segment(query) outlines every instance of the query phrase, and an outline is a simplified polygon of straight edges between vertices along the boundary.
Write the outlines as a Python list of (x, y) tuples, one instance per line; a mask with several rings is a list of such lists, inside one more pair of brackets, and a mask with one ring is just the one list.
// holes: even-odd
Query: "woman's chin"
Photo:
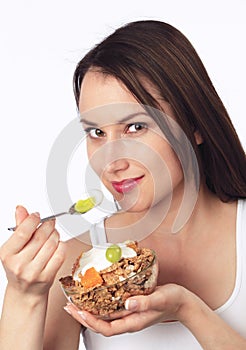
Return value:
[(149, 205), (146, 203), (144, 203), (139, 200), (136, 202), (132, 202), (128, 200), (122, 200), (118, 202), (121, 209), (121, 210), (125, 212), (138, 214), (142, 216), (146, 214), (151, 208), (151, 205)]

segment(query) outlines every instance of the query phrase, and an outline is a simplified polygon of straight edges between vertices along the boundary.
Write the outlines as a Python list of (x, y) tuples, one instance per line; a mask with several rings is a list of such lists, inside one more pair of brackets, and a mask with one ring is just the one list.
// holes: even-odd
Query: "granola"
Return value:
[(76, 261), (72, 270), (72, 275), (61, 278), (60, 281), (64, 291), (67, 296), (78, 308), (91, 312), (91, 313), (100, 317), (107, 317), (111, 314), (117, 311), (124, 310), (124, 304), (127, 298), (136, 295), (143, 295), (150, 294), (154, 289), (156, 285), (157, 275), (157, 266), (154, 252), (150, 249), (144, 248), (139, 248), (136, 243), (131, 245), (137, 254), (134, 257), (122, 258), (117, 262), (99, 271), (100, 279), (95, 280), (102, 281), (98, 286), (98, 284), (88, 288), (83, 282), (83, 278), (74, 279), (74, 275), (80, 260), (80, 256)]

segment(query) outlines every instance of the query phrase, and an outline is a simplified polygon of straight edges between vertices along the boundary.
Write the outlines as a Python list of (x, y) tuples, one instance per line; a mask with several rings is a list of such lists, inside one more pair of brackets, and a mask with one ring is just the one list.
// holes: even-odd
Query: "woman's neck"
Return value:
[(230, 213), (230, 207), (235, 206), (236, 208), (236, 203), (226, 203), (222, 202), (219, 198), (208, 189), (206, 185), (202, 184), (200, 187), (195, 205), (189, 216), (183, 224), (178, 231), (173, 231), (173, 227), (176, 217), (179, 213), (179, 209), (175, 206), (171, 207), (166, 217), (155, 231), (152, 233), (156, 235), (160, 234), (162, 235), (165, 233), (176, 233), (180, 236), (185, 237), (187, 234), (189, 237), (193, 234), (201, 234), (202, 230), (207, 232), (209, 226), (215, 230), (217, 225), (221, 228), (220, 216), (221, 218), (222, 216), (224, 221), (226, 215), (227, 209)]
[[(227, 204), (220, 201), (220, 199), (208, 190), (206, 185), (201, 184), (196, 200), (185, 208), (186, 212), (180, 214), (180, 206), (182, 202), (182, 196), (174, 196), (170, 206), (168, 206), (164, 203), (160, 202), (150, 209), (140, 213), (124, 212), (118, 213), (105, 221), (108, 240), (114, 242), (132, 239), (139, 241), (142, 241), (146, 239), (160, 236), (163, 237), (163, 234), (178, 234), (179, 238), (183, 238), (187, 235), (191, 238), (192, 233), (196, 234), (211, 225), (214, 227), (220, 215), (221, 209)], [(174, 230), (175, 224), (178, 222), (179, 230)]]

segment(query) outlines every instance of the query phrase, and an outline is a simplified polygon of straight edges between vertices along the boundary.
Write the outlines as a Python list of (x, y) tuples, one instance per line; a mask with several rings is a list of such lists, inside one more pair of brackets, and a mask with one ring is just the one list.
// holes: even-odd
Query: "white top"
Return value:
[[(190, 331), (179, 322), (166, 322), (157, 324), (139, 332), (119, 335), (111, 337), (106, 337), (95, 333), (87, 329), (81, 332), (81, 341), (80, 350), (84, 349), (83, 338), (86, 350), (135, 350), (140, 347), (142, 350), (157, 349), (181, 350), (185, 349), (194, 350), (201, 350), (202, 348)], [(237, 261), (237, 267), (235, 287), (231, 295), (224, 305), (214, 311), (229, 324), (233, 328), (244, 337), (246, 338), (246, 200), (239, 200), (237, 214), (236, 239)], [(104, 227), (102, 222), (92, 225), (91, 232), (91, 236), (92, 244), (102, 243), (106, 242), (106, 236)]]

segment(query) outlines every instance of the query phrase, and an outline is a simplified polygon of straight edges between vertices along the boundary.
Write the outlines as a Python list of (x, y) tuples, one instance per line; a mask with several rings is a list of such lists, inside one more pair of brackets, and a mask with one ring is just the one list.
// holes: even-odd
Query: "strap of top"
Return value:
[(90, 236), (91, 242), (93, 246), (100, 245), (107, 243), (107, 239), (106, 234), (104, 222), (105, 219), (102, 219), (101, 221), (92, 225), (90, 229)]

